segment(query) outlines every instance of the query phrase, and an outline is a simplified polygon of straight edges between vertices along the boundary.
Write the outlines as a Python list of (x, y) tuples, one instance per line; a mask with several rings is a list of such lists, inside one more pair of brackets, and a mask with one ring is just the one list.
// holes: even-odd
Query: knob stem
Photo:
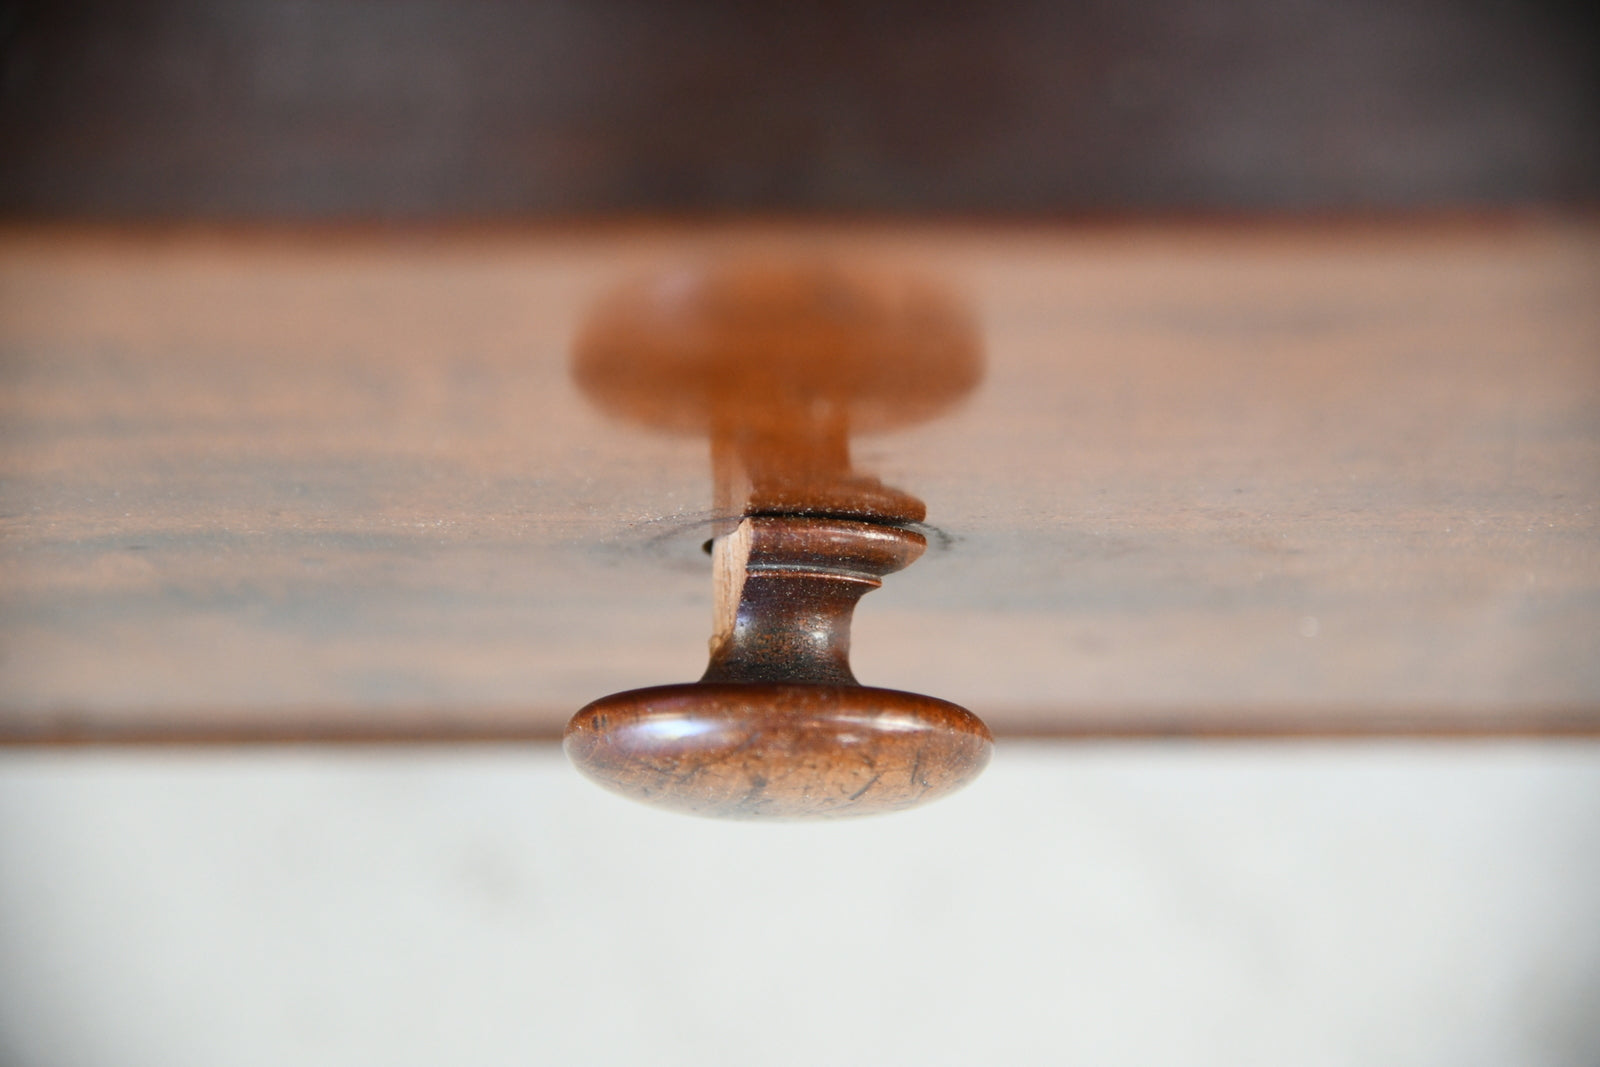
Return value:
[(845, 520), (751, 515), (713, 545), (716, 600), (710, 661), (702, 682), (857, 685), (849, 665), (850, 625), (856, 603), (864, 594), (880, 586), (882, 576), (909, 565), (924, 552), (926, 541), (920, 534), (899, 528)]

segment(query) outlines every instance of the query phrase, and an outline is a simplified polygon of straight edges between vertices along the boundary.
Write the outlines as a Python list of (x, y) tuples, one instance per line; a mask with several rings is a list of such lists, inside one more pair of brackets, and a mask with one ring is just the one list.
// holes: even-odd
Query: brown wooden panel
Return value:
[(415, 218), (634, 211), (1060, 212), (1398, 207), (1589, 200), (1600, 196), (1595, 16), (1583, 5), (1545, 0), (1374, 0), (1289, 4), (1274, 0), (1143, 0), (1067, 4), (1024, 0), (778, 4), (572, 0), (460, 3), (453, 0), (35, 0), (0, 13), (0, 211), (105, 218)]
[(737, 254), (792, 251), (935, 276), (969, 302), (985, 340), (985, 379), (959, 409), (935, 422), (856, 441), (855, 466), (927, 502), (930, 553), (865, 599), (857, 615), (853, 662), (862, 681), (943, 696), (975, 709), (1000, 733), (1524, 731), (1600, 729), (1600, 229), (1590, 220), (1328, 226), (570, 228), (396, 233), (250, 233), (13, 229), (0, 236), (0, 472), (4, 473), (0, 731), (5, 737), (550, 736), (579, 704), (622, 687), (691, 679), (702, 670), (710, 627), (710, 473), (705, 442), (611, 421), (581, 396), (568, 373), (572, 341), (587, 309), (622, 279)]

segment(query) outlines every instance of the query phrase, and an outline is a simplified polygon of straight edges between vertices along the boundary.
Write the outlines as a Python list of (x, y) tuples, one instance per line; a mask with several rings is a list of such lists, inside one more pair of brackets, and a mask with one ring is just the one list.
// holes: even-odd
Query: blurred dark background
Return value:
[(1600, 190), (1596, 17), (1580, 5), (1479, 0), (1143, 0), (1137, 3), (822, 3), (794, 5), (616, 0), (549, 2), (170, 0), (166, 2), (9, 4), (0, 18), (0, 212), (13, 218), (414, 219), (662, 212), (1081, 213), (1392, 210), (1594, 203)]

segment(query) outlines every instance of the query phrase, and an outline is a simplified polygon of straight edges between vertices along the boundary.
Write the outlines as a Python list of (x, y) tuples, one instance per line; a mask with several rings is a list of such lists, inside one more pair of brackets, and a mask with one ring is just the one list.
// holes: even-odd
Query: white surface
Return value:
[(851, 1064), (1584, 1065), (1600, 1064), (1600, 745), (1005, 747), (987, 777), (965, 794), (911, 815), (824, 826), (725, 825), (658, 814), (607, 796), (577, 779), (551, 749), (0, 754), (0, 1060), (10, 1067), (228, 1067), (232, 1065)]

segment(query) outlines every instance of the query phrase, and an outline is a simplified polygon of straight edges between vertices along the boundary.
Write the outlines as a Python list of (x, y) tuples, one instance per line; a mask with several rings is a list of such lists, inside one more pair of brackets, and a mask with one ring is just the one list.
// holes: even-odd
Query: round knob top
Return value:
[(700, 683), (639, 689), (602, 698), (581, 709), (568, 726), (563, 746), (570, 760), (590, 779), (629, 798), (696, 815), (751, 819), (831, 818), (892, 812), (920, 804), (959, 789), (981, 773), (992, 753), (992, 736), (976, 715), (952, 703), (912, 693), (847, 685), (722, 684)]

